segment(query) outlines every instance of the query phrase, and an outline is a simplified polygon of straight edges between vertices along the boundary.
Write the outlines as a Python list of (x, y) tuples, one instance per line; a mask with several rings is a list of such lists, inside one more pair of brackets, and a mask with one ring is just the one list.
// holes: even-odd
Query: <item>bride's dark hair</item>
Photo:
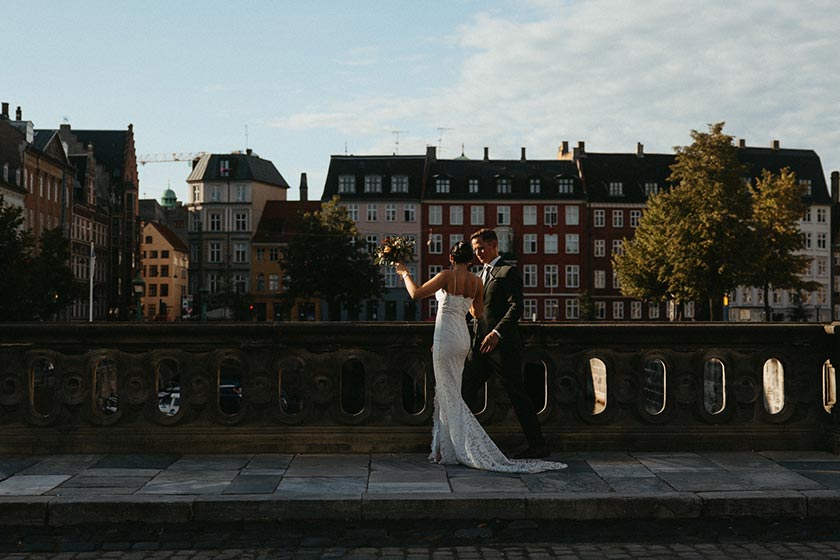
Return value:
[(457, 241), (452, 247), (449, 254), (452, 256), (455, 263), (461, 264), (470, 263), (474, 257), (474, 253), (471, 245), (462, 241)]

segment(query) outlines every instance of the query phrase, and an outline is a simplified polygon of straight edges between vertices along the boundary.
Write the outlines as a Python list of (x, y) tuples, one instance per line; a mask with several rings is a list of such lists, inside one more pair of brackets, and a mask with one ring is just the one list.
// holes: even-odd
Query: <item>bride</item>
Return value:
[(474, 256), (471, 245), (458, 241), (450, 251), (451, 269), (440, 272), (422, 286), (417, 286), (402, 263), (396, 264), (396, 271), (403, 279), (407, 290), (412, 299), (420, 299), (434, 294), (438, 302), (432, 350), (435, 381), (433, 436), (429, 461), (441, 464), (461, 464), (478, 469), (515, 473), (533, 473), (566, 468), (563, 463), (532, 459), (520, 460), (509, 460), (491, 439), (463, 400), (461, 394), (461, 380), (465, 360), (470, 347), (470, 337), (465, 318), (467, 311), (479, 318), (483, 309), (483, 286), (481, 280), (467, 269)]

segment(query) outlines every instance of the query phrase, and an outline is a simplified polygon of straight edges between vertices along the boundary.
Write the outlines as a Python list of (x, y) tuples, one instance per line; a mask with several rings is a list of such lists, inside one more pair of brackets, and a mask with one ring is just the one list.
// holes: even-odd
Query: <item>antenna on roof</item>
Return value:
[(248, 135), (248, 126), (246, 122), (244, 126), (245, 130), (245, 147), (247, 152), (248, 146), (249, 148), (248, 143), (249, 140)]
[(442, 153), (442, 146), (443, 132), (446, 131), (450, 130), (454, 130), (454, 128), (441, 127), (437, 127), (437, 131), (439, 132), (438, 145), (438, 152)]
[(348, 148), (346, 140), (344, 143), (344, 154), (345, 156), (348, 155)]
[(395, 130), (391, 131), (395, 138), (395, 148), (394, 155), (398, 155), (399, 153), (399, 135), (402, 133), (408, 133), (408, 131), (400, 130)]

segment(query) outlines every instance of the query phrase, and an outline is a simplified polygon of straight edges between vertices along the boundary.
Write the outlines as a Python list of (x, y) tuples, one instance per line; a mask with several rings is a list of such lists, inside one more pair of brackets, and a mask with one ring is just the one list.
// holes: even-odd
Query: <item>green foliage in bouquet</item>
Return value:
[(406, 237), (400, 236), (390, 236), (385, 238), (384, 243), (376, 249), (374, 257), (374, 264), (379, 265), (394, 265), (397, 263), (404, 263), (413, 262), (414, 258), (415, 245), (415, 241)]

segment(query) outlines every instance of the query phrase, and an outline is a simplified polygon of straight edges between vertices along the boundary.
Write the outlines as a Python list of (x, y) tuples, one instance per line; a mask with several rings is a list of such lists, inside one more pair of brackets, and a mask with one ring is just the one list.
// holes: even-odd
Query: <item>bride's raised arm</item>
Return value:
[(403, 279), (408, 293), (412, 299), (421, 299), (429, 296), (433, 294), (438, 290), (445, 287), (447, 282), (448, 276), (452, 272), (449, 270), (444, 270), (440, 272), (427, 282), (418, 287), (411, 277), (407, 269), (403, 263), (396, 264), (396, 271)]

